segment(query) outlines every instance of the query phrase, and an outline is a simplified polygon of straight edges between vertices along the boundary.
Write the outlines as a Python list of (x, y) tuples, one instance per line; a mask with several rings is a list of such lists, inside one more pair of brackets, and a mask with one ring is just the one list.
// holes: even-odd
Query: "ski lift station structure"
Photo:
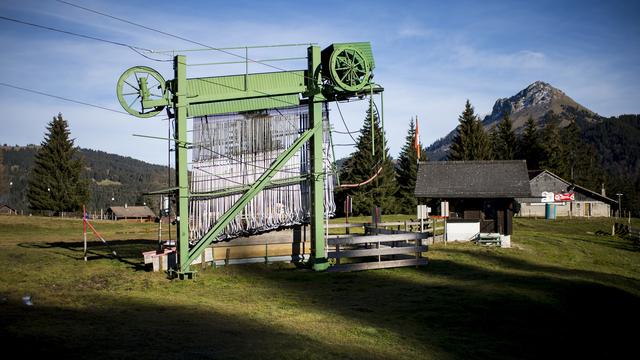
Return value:
[[(323, 167), (323, 104), (332, 101), (340, 101), (382, 93), (383, 88), (373, 82), (373, 70), (375, 66), (370, 43), (366, 42), (335, 43), (322, 50), (316, 44), (306, 45), (307, 68), (300, 70), (287, 70), (264, 73), (248, 73), (248, 63), (255, 62), (245, 55), (242, 60), (247, 64), (245, 74), (209, 77), (187, 78), (187, 59), (185, 55), (173, 55), (174, 79), (166, 81), (158, 72), (148, 67), (140, 66), (132, 67), (124, 72), (117, 83), (117, 96), (124, 109), (132, 115), (143, 118), (155, 116), (165, 109), (175, 124), (174, 133), (176, 186), (167, 190), (175, 196), (177, 228), (176, 263), (170, 272), (181, 278), (191, 278), (194, 272), (191, 265), (222, 233), (227, 226), (258, 193), (265, 189), (303, 181), (310, 181), (310, 216), (312, 253), (310, 261), (315, 270), (326, 270), (330, 265), (327, 256), (324, 221), (324, 194), (325, 179)], [(192, 147), (187, 135), (187, 119), (219, 114), (238, 113), (289, 107), (293, 105), (308, 106), (308, 125), (299, 131), (297, 138), (269, 164), (253, 183), (211, 192), (202, 193), (190, 191), (189, 186), (188, 152)], [(226, 194), (241, 194), (236, 200), (199, 239), (190, 239), (189, 203), (190, 199), (222, 196)], [(273, 180), (274, 175), (309, 142), (308, 175), (303, 179), (299, 176), (285, 179)]]

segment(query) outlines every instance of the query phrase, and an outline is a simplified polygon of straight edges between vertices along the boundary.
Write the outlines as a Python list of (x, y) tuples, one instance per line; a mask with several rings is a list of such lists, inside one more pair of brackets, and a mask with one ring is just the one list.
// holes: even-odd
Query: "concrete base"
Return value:
[(511, 239), (510, 235), (502, 235), (501, 238), (501, 247), (504, 248), (511, 248)]

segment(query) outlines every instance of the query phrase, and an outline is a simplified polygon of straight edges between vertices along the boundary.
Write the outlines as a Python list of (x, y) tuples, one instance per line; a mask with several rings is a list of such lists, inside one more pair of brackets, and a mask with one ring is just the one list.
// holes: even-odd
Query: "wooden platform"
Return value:
[[(428, 244), (433, 243), (434, 238), (431, 232), (419, 233), (400, 230), (415, 225), (407, 222), (390, 224), (399, 230), (372, 227), (368, 224), (347, 224), (351, 226), (363, 226), (367, 235), (344, 235), (330, 236), (327, 240), (327, 257), (335, 264), (327, 270), (333, 272), (353, 271), (397, 267), (426, 265), (428, 260), (422, 254), (428, 251)], [(248, 237), (242, 237), (212, 244), (191, 264), (204, 266), (209, 265), (216, 266), (240, 264), (308, 261), (311, 255), (311, 243), (308, 228), (282, 230)], [(177, 261), (175, 247), (170, 247), (161, 252), (151, 251), (143, 253), (146, 264), (153, 264), (153, 271), (165, 271), (175, 266)]]
[[(289, 262), (297, 262), (309, 260), (311, 250), (311, 246), (308, 229), (301, 228), (287, 229), (256, 235), (217, 242), (206, 248), (202, 255), (194, 260), (192, 265), (213, 266), (258, 263)], [(176, 266), (176, 255), (175, 246), (165, 248), (162, 252), (150, 251), (143, 253), (145, 264), (152, 264), (154, 271), (165, 271)]]

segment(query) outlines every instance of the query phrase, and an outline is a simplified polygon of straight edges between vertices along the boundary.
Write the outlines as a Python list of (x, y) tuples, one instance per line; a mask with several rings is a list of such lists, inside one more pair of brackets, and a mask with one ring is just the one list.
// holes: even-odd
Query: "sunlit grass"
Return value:
[[(640, 251), (631, 239), (610, 236), (612, 219), (568, 220), (553, 221), (522, 219), (514, 221), (513, 249), (450, 243), (430, 246), (428, 266), (341, 274), (318, 273), (286, 264), (217, 267), (201, 270), (194, 281), (168, 280), (165, 274), (148, 272), (142, 264), (141, 251), (155, 249), (156, 223), (96, 222), (96, 227), (124, 259), (112, 259), (107, 248), (97, 241), (90, 244), (90, 262), (82, 261), (82, 222), (78, 220), (26, 217), (0, 217), (0, 298), (0, 332), (7, 343), (29, 355), (59, 355), (98, 358), (361, 358), (400, 359), (535, 358), (572, 357), (606, 350), (609, 358), (633, 344), (623, 326), (637, 324), (640, 292)], [(20, 298), (27, 293), (33, 296), (34, 307), (24, 307)], [(384, 216), (382, 221), (404, 221), (411, 216)], [(370, 217), (360, 217), (351, 222), (370, 222)]]

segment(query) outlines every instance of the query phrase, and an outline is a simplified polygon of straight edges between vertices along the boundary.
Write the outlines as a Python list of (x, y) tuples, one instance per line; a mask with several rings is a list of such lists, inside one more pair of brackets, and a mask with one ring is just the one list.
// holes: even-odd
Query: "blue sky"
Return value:
[[(420, 121), (421, 142), (428, 144), (445, 135), (456, 126), (466, 98), (470, 100), (480, 115), (488, 114), (496, 99), (511, 96), (536, 80), (543, 80), (564, 91), (576, 101), (604, 116), (640, 112), (640, 5), (634, 1), (336, 1), (310, 2), (275, 1), (69, 1), (215, 47), (315, 42), (324, 47), (333, 42), (368, 41), (372, 43), (376, 63), (375, 78), (385, 89), (384, 102), (385, 124), (391, 155), (396, 156), (404, 142), (410, 118), (417, 115)], [(114, 109), (122, 110), (115, 96), (115, 84), (121, 73), (132, 65), (152, 66), (168, 79), (172, 77), (171, 63), (148, 60), (126, 48), (74, 37), (0, 20), (0, 81)], [(131, 134), (166, 136), (168, 123), (158, 118), (142, 119), (32, 94), (0, 86), (0, 105), (3, 113), (0, 143), (24, 145), (41, 142), (47, 122), (60, 111), (68, 121), (77, 145), (133, 157), (154, 163), (167, 164), (166, 142), (137, 138)], [(54, 1), (4, 0), (0, 3), (0, 16), (8, 17), (156, 50), (195, 48), (193, 44), (128, 25)], [(366, 103), (341, 104), (341, 109), (351, 131), (362, 127)], [(219, 75), (243, 71), (231, 66), (226, 68), (194, 67), (189, 69), (188, 77)], [(229, 55), (208, 53), (188, 56), (188, 62), (231, 61)], [(249, 53), (254, 58), (304, 55), (304, 47), (277, 53)], [(331, 120), (336, 130), (343, 131), (344, 126), (333, 106)], [(336, 148), (338, 158), (348, 155), (353, 149), (342, 146)], [(302, 64), (293, 62), (276, 65), (288, 68), (304, 68)], [(335, 143), (352, 143), (347, 136), (336, 135)], [(270, 71), (257, 65), (251, 71)]]

